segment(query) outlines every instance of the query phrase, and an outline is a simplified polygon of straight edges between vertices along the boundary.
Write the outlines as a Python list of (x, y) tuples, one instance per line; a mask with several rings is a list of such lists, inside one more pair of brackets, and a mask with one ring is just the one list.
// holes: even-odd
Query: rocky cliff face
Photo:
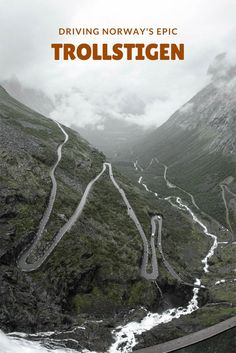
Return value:
[(236, 68), (227, 75), (216, 79), (210, 84), (196, 95), (171, 117), (166, 125), (168, 126), (179, 127), (185, 130), (198, 130), (200, 139), (206, 130), (209, 134), (209, 143), (208, 147), (210, 152), (221, 151), (225, 154), (234, 154), (236, 151), (236, 88)]
[[(194, 155), (197, 151), (204, 150), (210, 153), (219, 152), (226, 156), (234, 157), (236, 149), (236, 68), (232, 67), (222, 75), (213, 79), (212, 82), (195, 95), (195, 96), (172, 115), (164, 124), (142, 140), (140, 146), (136, 146), (136, 153), (147, 160), (152, 152), (159, 149), (164, 158), (171, 161), (184, 158), (180, 153), (184, 153), (184, 143), (189, 146), (188, 153)], [(177, 149), (173, 150), (169, 150), (169, 145), (175, 145)]]
[[(121, 155), (121, 159), (137, 159), (146, 166), (154, 156), (162, 162), (169, 166), (168, 173), (171, 180), (178, 185), (193, 193), (203, 209), (225, 224), (225, 208), (222, 201), (220, 183), (230, 176), (232, 180), (236, 179), (236, 70), (234, 66), (229, 69), (221, 70), (221, 75), (215, 75), (210, 84), (198, 93), (188, 102), (172, 115), (167, 122), (146, 137), (133, 147), (134, 152), (132, 157), (126, 150)], [(235, 190), (236, 184), (233, 180), (230, 189)]]

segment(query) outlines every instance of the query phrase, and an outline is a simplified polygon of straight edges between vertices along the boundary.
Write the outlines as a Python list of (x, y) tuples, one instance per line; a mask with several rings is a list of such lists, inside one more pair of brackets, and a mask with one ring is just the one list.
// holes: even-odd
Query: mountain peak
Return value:
[[(210, 143), (208, 147), (211, 151), (216, 150), (229, 154), (236, 152), (235, 121), (236, 111), (236, 80), (233, 75), (229, 75), (229, 70), (227, 76), (216, 79), (199, 92), (189, 101), (177, 111), (172, 116), (165, 125), (170, 128), (178, 127), (184, 130), (193, 131), (195, 130), (199, 135), (200, 139), (208, 134)], [(235, 68), (232, 67), (230, 72), (235, 72)]]

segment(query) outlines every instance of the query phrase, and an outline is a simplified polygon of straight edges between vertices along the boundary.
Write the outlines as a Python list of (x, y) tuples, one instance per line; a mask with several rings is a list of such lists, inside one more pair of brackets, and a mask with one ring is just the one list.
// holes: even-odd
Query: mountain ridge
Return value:
[[(65, 336), (66, 329), (70, 338), (71, 330), (78, 343), (76, 350), (82, 346), (91, 350), (106, 351), (114, 339), (112, 335), (114, 327), (132, 321), (138, 322), (148, 315), (146, 310), (166, 310), (168, 317), (172, 319), (171, 313), (177, 316), (174, 321), (166, 325), (161, 340), (166, 341), (169, 336), (176, 337), (192, 330), (192, 318), (197, 317), (198, 327), (204, 327), (209, 324), (206, 318), (210, 313), (212, 324), (235, 313), (235, 306), (225, 308), (222, 303), (214, 307), (214, 302), (225, 296), (224, 289), (214, 288), (215, 276), (221, 263), (218, 256), (227, 258), (229, 250), (212, 259), (211, 268), (215, 268), (208, 279), (204, 278), (202, 260), (202, 254), (209, 253), (209, 240), (205, 238), (197, 225), (185, 214), (172, 206), (163, 198), (142, 189), (138, 179), (140, 170), (134, 170), (136, 179), (124, 177), (115, 167), (111, 172), (129, 200), (146, 233), (150, 235), (150, 218), (155, 215), (163, 215), (163, 251), (174, 269), (190, 282), (203, 276), (203, 280), (210, 284), (210, 289), (201, 290), (198, 297), (199, 288), (191, 289), (178, 283), (166, 269), (158, 257), (159, 271), (158, 283), (147, 281), (140, 277), (140, 270), (143, 254), (143, 247), (137, 230), (129, 218), (118, 189), (114, 188), (105, 170), (94, 186), (81, 216), (67, 234), (62, 238), (48, 258), (44, 261), (38, 270), (28, 273), (20, 271), (16, 264), (23, 251), (35, 240), (36, 231), (48, 202), (51, 188), (50, 173), (58, 158), (58, 149), (65, 139), (58, 125), (53, 121), (33, 111), (10, 97), (5, 90), (0, 90), (0, 158), (1, 162), (0, 187), (1, 212), (0, 217), (0, 235), (2, 243), (0, 255), (1, 278), (0, 315), (1, 328), (5, 331), (22, 331), (29, 333), (48, 330), (60, 331), (54, 335)], [(105, 156), (90, 145), (76, 132), (63, 126), (64, 131), (70, 137), (63, 148), (62, 157), (55, 173), (57, 184), (57, 194), (52, 212), (39, 248), (30, 256), (32, 261), (44, 254), (45, 248), (51, 244), (57, 231), (66, 223), (75, 210), (91, 180), (98, 176), (106, 162)], [(148, 332), (142, 335), (141, 345), (149, 345), (156, 342), (155, 334), (151, 339)], [(179, 312), (186, 316), (185, 304), (189, 315), (177, 320), (182, 329), (176, 329), (177, 317)], [(154, 176), (163, 178), (164, 167), (160, 165), (158, 174)], [(231, 290), (232, 284), (229, 279), (227, 298), (231, 300)], [(229, 264), (225, 271), (230, 280)], [(158, 325), (154, 330), (160, 331), (163, 327)], [(122, 330), (117, 334), (122, 341)], [(206, 307), (209, 301), (213, 307)], [(163, 288), (163, 298), (159, 287)], [(82, 324), (85, 330), (78, 329)], [(197, 303), (203, 307), (198, 310)], [(153, 235), (150, 241), (154, 244)], [(152, 316), (158, 318), (157, 313)], [(197, 310), (199, 314), (192, 311)]]
[[(1, 306), (1, 327), (8, 331), (19, 330), (31, 331), (59, 327), (67, 327), (78, 320), (77, 315), (85, 315), (93, 309), (93, 316), (100, 315), (107, 317), (120, 310), (126, 310), (146, 304), (155, 306), (160, 296), (150, 283), (140, 277), (140, 264), (142, 256), (142, 248), (139, 237), (134, 226), (128, 219), (127, 212), (105, 174), (94, 188), (82, 216), (68, 234), (62, 239), (48, 259), (37, 272), (23, 274), (15, 265), (20, 254), (34, 238), (39, 223), (48, 200), (51, 185), (49, 174), (51, 166), (55, 163), (57, 146), (62, 142), (63, 135), (55, 122), (36, 113), (10, 97), (5, 90), (0, 88), (0, 117), (1, 131), (0, 156), (1, 160), (0, 189), (1, 212), (0, 217), (0, 234), (2, 241), (0, 257), (2, 287)], [(44, 236), (42, 250), (38, 249), (39, 254), (57, 231), (73, 213), (87, 185), (102, 169), (102, 165), (105, 160), (104, 155), (93, 148), (76, 132), (64, 127), (70, 138), (63, 149), (62, 159), (56, 173), (58, 190), (54, 208)], [(128, 181), (114, 171), (121, 185), (140, 206), (139, 213), (147, 232), (149, 227), (149, 218), (146, 213), (146, 200), (142, 202), (142, 195), (138, 190), (134, 191)], [(103, 246), (99, 246), (102, 240)], [(121, 254), (119, 248), (123, 248)]]
[[(198, 93), (177, 111), (160, 127), (156, 129), (150, 134), (142, 139), (139, 144), (133, 145), (133, 153), (132, 155), (123, 150), (117, 160), (134, 160), (138, 159), (141, 164), (148, 165), (151, 159), (156, 157), (169, 167), (168, 171), (170, 179), (174, 183), (194, 194), (201, 206), (205, 211), (209, 211), (212, 216), (219, 217), (220, 222), (225, 223), (223, 215), (225, 211), (221, 196), (220, 197), (221, 189), (220, 184), (226, 179), (230, 177), (235, 181), (236, 159), (236, 80), (235, 69), (224, 75), (215, 79)], [(231, 187), (235, 191), (235, 182), (232, 180)], [(232, 206), (230, 211), (233, 212)]]

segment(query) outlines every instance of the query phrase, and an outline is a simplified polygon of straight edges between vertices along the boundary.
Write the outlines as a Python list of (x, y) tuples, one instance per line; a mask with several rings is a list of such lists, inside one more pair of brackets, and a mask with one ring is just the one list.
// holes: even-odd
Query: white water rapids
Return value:
[(192, 217), (194, 222), (200, 225), (200, 226), (203, 230), (204, 234), (208, 236), (213, 239), (213, 243), (209, 251), (202, 261), (202, 262), (204, 265), (204, 272), (209, 272), (208, 267), (209, 269), (208, 261), (214, 254), (214, 253), (218, 246), (217, 236), (209, 232), (207, 228), (197, 217), (187, 205), (183, 203), (180, 197), (177, 197), (175, 198), (178, 205), (178, 206), (171, 201), (171, 197), (167, 197), (166, 200), (168, 200), (171, 204), (174, 208), (175, 207), (179, 209), (186, 210)]
[[(139, 335), (146, 331), (148, 331), (157, 326), (161, 324), (167, 323), (184, 315), (188, 315), (198, 309), (198, 296), (199, 288), (193, 288), (193, 297), (189, 302), (186, 308), (181, 307), (169, 309), (161, 314), (148, 312), (148, 314), (139, 322), (131, 322), (124, 326), (117, 327), (113, 332), (115, 337), (115, 341), (113, 345), (109, 349), (108, 353), (115, 353), (120, 352), (124, 353), (128, 352), (132, 352), (132, 349), (138, 342), (135, 335)], [(198, 279), (196, 279), (195, 284), (199, 286), (202, 282)]]
[[(193, 296), (186, 308), (181, 307), (169, 309), (161, 314), (148, 312), (146, 316), (139, 322), (131, 322), (124, 326), (117, 327), (113, 332), (115, 341), (109, 349), (107, 353), (116, 353), (120, 352), (125, 353), (132, 352), (132, 348), (138, 343), (136, 336), (161, 324), (167, 323), (184, 315), (188, 315), (198, 309), (198, 296), (199, 288), (193, 288)], [(8, 336), (1, 332), (0, 333), (0, 352), (3, 353), (73, 353), (77, 352), (74, 350), (63, 348), (52, 349), (44, 347), (39, 341), (29, 341), (24, 338), (25, 334), (16, 333), (15, 336)], [(83, 350), (82, 353), (98, 353), (85, 350)], [(195, 284), (200, 285), (200, 280), (196, 278)], [(45, 333), (45, 337), (50, 337), (51, 333)], [(20, 337), (15, 337), (17, 335)]]
[[(160, 314), (156, 313), (147, 312), (146, 316), (139, 322), (130, 322), (123, 326), (119, 326), (115, 329), (112, 332), (114, 338), (114, 342), (107, 351), (107, 353), (127, 353), (132, 352), (132, 350), (138, 342), (137, 337), (144, 332), (150, 330), (158, 325), (167, 323), (182, 316), (190, 314), (198, 309), (198, 296), (200, 288), (195, 287), (193, 290), (193, 295), (187, 306), (185, 308), (181, 307), (169, 309)], [(47, 348), (40, 343), (40, 341), (32, 341), (26, 340), (24, 334), (18, 334), (19, 338), (13, 335), (8, 336), (1, 332), (0, 333), (0, 352), (5, 353), (75, 353), (75, 350), (64, 348), (57, 348), (55, 349)], [(172, 202), (171, 197), (165, 199), (170, 202), (172, 206), (186, 211), (190, 213), (194, 222), (198, 223), (202, 228), (204, 233), (213, 239), (214, 241), (207, 255), (204, 257), (202, 261), (204, 265), (204, 271), (208, 273), (208, 259), (213, 256), (214, 252), (218, 245), (216, 236), (208, 232), (207, 228), (196, 216), (188, 206), (184, 204), (180, 198), (175, 198), (176, 203)], [(134, 164), (135, 170), (143, 170), (136, 161)], [(201, 282), (200, 279), (196, 279), (195, 284), (200, 286)], [(151, 192), (146, 185), (144, 185), (146, 191)], [(50, 339), (50, 333), (45, 333)], [(87, 350), (83, 350), (82, 353), (87, 353)], [(138, 183), (142, 182), (141, 176)], [(155, 192), (154, 196), (158, 196)]]

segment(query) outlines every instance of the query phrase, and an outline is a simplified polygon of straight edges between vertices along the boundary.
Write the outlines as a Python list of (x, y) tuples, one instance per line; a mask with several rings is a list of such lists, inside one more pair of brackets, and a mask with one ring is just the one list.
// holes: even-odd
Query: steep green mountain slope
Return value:
[[(124, 150), (114, 163), (116, 167), (143, 189), (150, 190), (158, 194), (158, 201), (159, 209), (163, 215), (166, 228), (163, 245), (165, 254), (180, 274), (186, 276), (187, 272), (194, 273), (198, 276), (199, 272), (193, 269), (193, 262), (206, 252), (203, 239), (194, 232), (200, 230), (190, 212), (186, 212), (186, 208), (170, 209), (167, 198), (171, 197), (172, 203), (176, 198), (181, 197), (183, 203), (188, 206), (197, 218), (208, 228), (209, 232), (217, 237), (219, 242), (217, 249), (209, 261), (209, 272), (202, 277), (203, 282), (208, 288), (208, 299), (211, 303), (204, 306), (193, 315), (179, 320), (178, 327), (181, 331), (184, 325), (188, 333), (188, 325), (200, 328), (204, 325), (210, 325), (219, 320), (223, 320), (230, 312), (235, 313), (236, 298), (235, 293), (235, 285), (236, 219), (235, 207), (236, 197), (236, 88), (235, 69), (231, 69), (227, 74), (215, 80), (201, 91), (179, 110), (164, 124), (134, 146), (132, 155), (129, 151)], [(162, 325), (142, 335), (143, 342), (139, 345), (142, 347), (151, 342), (155, 343), (158, 336), (159, 342), (165, 340), (169, 333), (169, 339), (173, 338), (173, 329), (178, 323), (173, 322), (165, 327), (165, 338), (161, 339), (164, 329)], [(212, 243), (208, 237), (208, 249)], [(186, 242), (193, 242), (191, 246), (186, 246)], [(202, 228), (200, 233), (204, 237)], [(188, 224), (192, 222), (191, 228)]]
[[(77, 320), (77, 314), (87, 313), (92, 316), (112, 316), (120, 310), (127, 310), (144, 305), (149, 306), (158, 305), (159, 295), (154, 286), (140, 277), (140, 267), (142, 256), (142, 243), (134, 225), (127, 215), (127, 210), (118, 192), (114, 187), (106, 172), (96, 184), (89, 197), (83, 213), (71, 230), (64, 237), (53, 252), (38, 271), (25, 273), (18, 269), (16, 265), (19, 255), (33, 240), (48, 201), (51, 184), (49, 172), (57, 157), (56, 153), (58, 145), (64, 138), (62, 132), (54, 122), (34, 112), (9, 96), (4, 89), (0, 88), (0, 199), (1, 203), (0, 214), (0, 231), (1, 247), (0, 251), (1, 283), (0, 315), (1, 327), (7, 330), (43, 330), (68, 324)], [(45, 248), (52, 240), (56, 233), (73, 213), (89, 181), (95, 177), (102, 169), (102, 164), (105, 160), (104, 155), (95, 150), (77, 133), (65, 127), (70, 140), (63, 146), (62, 159), (55, 173), (58, 187), (54, 208), (37, 254), (43, 254)], [(135, 199), (135, 204), (145, 229), (149, 234), (150, 218), (146, 211), (147, 201), (139, 190), (132, 187), (131, 183), (114, 171), (117, 180), (131, 198)]]
[[(74, 130), (78, 131), (82, 136), (96, 148), (104, 153), (107, 157), (112, 158), (117, 155), (124, 145), (128, 148), (130, 144), (136, 142), (143, 136), (151, 131), (151, 128), (147, 130), (137, 124), (125, 121), (121, 119), (114, 118), (104, 113), (103, 115), (103, 119), (96, 124), (88, 123), (83, 127), (79, 126), (82, 122), (78, 121), (78, 125), (75, 123), (69, 126)], [(20, 102), (26, 105), (35, 111), (46, 116), (54, 115), (58, 109), (58, 105), (64, 101), (64, 105), (67, 99), (62, 96), (58, 99), (56, 106), (51, 99), (41, 90), (34, 88), (30, 88), (22, 84), (16, 77), (0, 82), (4, 89), (5, 88), (9, 94)], [(127, 103), (124, 99), (121, 109), (127, 114), (131, 113), (135, 114), (137, 108), (139, 112), (142, 107), (142, 102), (134, 96), (127, 99)], [(129, 103), (130, 99), (132, 102), (132, 108)]]
[[(134, 154), (141, 165), (148, 165), (151, 159), (155, 157), (168, 166), (168, 177), (170, 181), (177, 185), (194, 194), (196, 200), (204, 211), (208, 212), (215, 218), (228, 227), (225, 217), (225, 207), (222, 198), (220, 184), (226, 180), (228, 184), (230, 176), (230, 190), (235, 190), (236, 184), (236, 84), (235, 67), (229, 70), (225, 75), (218, 78), (202, 90), (188, 102), (170, 117), (168, 121), (134, 146)], [(235, 223), (235, 215), (232, 214), (233, 231), (236, 232)], [(127, 159), (127, 155), (124, 151), (123, 159)]]
[(25, 105), (26, 105), (35, 111), (48, 117), (55, 108), (53, 101), (41, 90), (36, 88), (31, 88), (24, 85), (16, 78), (18, 77), (13, 77), (7, 80), (0, 81), (0, 85), (14, 98)]
[[(0, 238), (1, 242), (0, 253), (0, 328), (6, 331), (21, 331), (28, 332), (71, 329), (78, 325), (86, 326), (85, 330), (77, 329), (74, 333), (81, 346), (98, 351), (105, 351), (112, 341), (112, 329), (119, 324), (142, 318), (147, 314), (143, 308), (162, 311), (167, 308), (180, 305), (185, 306), (192, 296), (192, 288), (180, 284), (167, 272), (158, 253), (159, 273), (157, 281), (163, 292), (163, 299), (156, 285), (140, 277), (140, 268), (143, 252), (143, 245), (136, 228), (127, 214), (127, 209), (118, 191), (112, 183), (107, 171), (101, 177), (93, 187), (82, 214), (70, 231), (66, 233), (52, 253), (38, 270), (31, 272), (23, 272), (16, 266), (22, 253), (34, 239), (49, 199), (51, 187), (50, 171), (57, 159), (57, 148), (66, 138), (56, 123), (31, 110), (9, 96), (5, 90), (0, 87)], [(166, 326), (160, 337), (163, 341), (183, 334), (194, 329), (193, 318), (198, 320), (198, 329), (214, 323), (235, 314), (233, 287), (232, 282), (227, 283), (227, 293), (222, 286), (214, 287), (215, 281), (224, 276), (231, 279), (232, 266), (230, 254), (231, 248), (223, 252), (219, 251), (211, 262), (211, 273), (207, 279), (203, 272), (202, 257), (209, 251), (210, 241), (202, 233), (201, 229), (185, 214), (172, 207), (163, 199), (157, 199), (145, 191), (137, 181), (138, 174), (130, 171), (130, 178), (124, 177), (114, 168), (114, 177), (126, 194), (147, 234), (150, 235), (150, 219), (153, 214), (160, 213), (164, 216), (163, 223), (163, 247), (166, 257), (174, 268), (186, 281), (193, 283), (196, 277), (201, 278), (210, 287), (199, 292), (199, 305), (204, 306), (192, 315), (177, 320), (181, 328), (176, 330), (176, 320)], [(77, 132), (64, 127), (69, 137), (62, 150), (62, 158), (56, 170), (57, 190), (56, 198), (52, 213), (36, 252), (28, 260), (33, 261), (42, 255), (53, 240), (57, 232), (68, 220), (77, 206), (89, 182), (101, 172), (105, 156), (90, 146)], [(142, 346), (158, 342), (147, 334), (147, 339), (143, 336)], [(163, 166), (155, 166), (153, 173), (158, 169), (159, 177), (163, 179)], [(222, 267), (222, 263), (227, 261), (227, 265)]]

